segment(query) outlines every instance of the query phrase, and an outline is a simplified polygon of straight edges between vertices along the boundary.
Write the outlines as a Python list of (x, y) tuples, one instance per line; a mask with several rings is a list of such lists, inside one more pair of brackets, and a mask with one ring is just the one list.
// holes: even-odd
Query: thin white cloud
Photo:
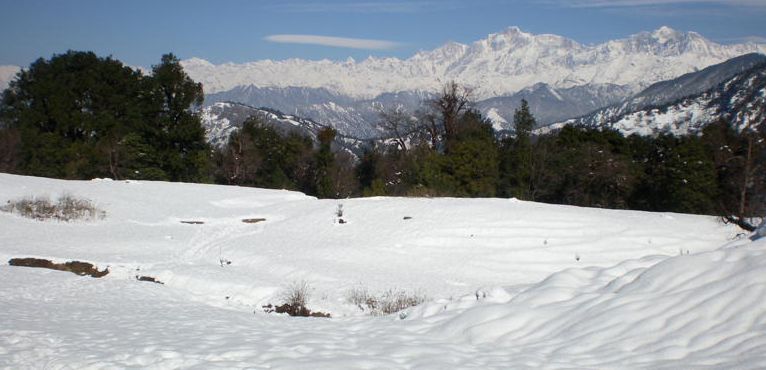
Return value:
[(274, 7), (283, 11), (305, 13), (324, 13), (328, 12), (341, 13), (415, 13), (426, 10), (433, 9), (453, 9), (459, 5), (454, 1), (410, 1), (408, 2), (335, 2), (313, 3), (309, 4), (305, 3), (292, 3), (282, 4)]
[(733, 5), (738, 5), (762, 7), (766, 7), (766, 0), (579, 0), (563, 1), (545, 0), (544, 2), (553, 5), (557, 5), (566, 7), (581, 8), (608, 8), (627, 7), (646, 6), (671, 5), (689, 3), (704, 3), (730, 6)]
[(329, 46), (349, 48), (360, 49), (386, 49), (395, 47), (401, 44), (393, 41), (353, 38), (339, 37), (312, 35), (299, 35), (283, 34), (281, 35), (270, 35), (263, 38), (268, 41), (283, 43), (292, 43), (309, 44)]

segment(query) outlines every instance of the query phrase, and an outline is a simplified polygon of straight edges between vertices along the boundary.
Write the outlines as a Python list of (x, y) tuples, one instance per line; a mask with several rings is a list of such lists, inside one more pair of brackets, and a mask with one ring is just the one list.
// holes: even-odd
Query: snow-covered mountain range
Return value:
[(527, 100), (540, 125), (547, 125), (585, 114), (620, 102), (654, 83), (671, 79), (747, 53), (766, 53), (766, 45), (753, 43), (728, 45), (714, 43), (694, 32), (681, 32), (665, 27), (596, 45), (585, 45), (557, 35), (534, 35), (511, 27), (470, 44), (448, 43), (432, 51), (422, 51), (405, 60), (393, 58), (337, 61), (312, 61), (296, 59), (281, 61), (266, 60), (240, 64), (229, 63), (217, 65), (195, 58), (181, 62), (192, 78), (203, 83), (208, 104), (223, 101), (234, 101), (257, 107), (268, 107), (309, 118), (321, 124), (331, 125), (345, 135), (367, 139), (385, 135), (377, 126), (380, 110), (392, 107), (414, 111), (446, 82), (452, 80), (473, 89), (478, 109), (494, 121), (496, 130), (511, 130), (513, 113), (522, 98)]
[[(448, 43), (432, 51), (421, 51), (407, 59), (371, 57), (361, 61), (350, 59), (343, 61), (290, 59), (282, 61), (264, 60), (239, 64), (227, 63), (216, 65), (199, 58), (183, 60), (184, 69), (194, 80), (203, 83), (207, 105), (223, 102), (237, 102), (253, 107), (266, 107), (336, 128), (343, 135), (364, 140), (387, 136), (378, 124), (381, 110), (398, 109), (415, 112), (423, 107), (423, 101), (434, 96), (445, 82), (453, 80), (473, 90), (476, 107), (493, 122), (496, 130), (513, 130), (513, 114), (522, 99), (527, 99), (540, 127), (589, 114), (602, 108), (618, 106), (637, 95), (650, 85), (675, 78), (750, 53), (766, 53), (766, 44), (750, 43), (731, 45), (716, 44), (695, 32), (681, 32), (665, 27), (594, 45), (585, 45), (557, 35), (525, 33), (515, 26), (469, 44)], [(3, 65), (0, 69), (0, 86), (5, 86), (20, 68)]]
[(568, 124), (596, 127), (607, 127), (616, 129), (626, 135), (635, 133), (645, 135), (663, 132), (682, 134), (699, 132), (705, 125), (717, 119), (722, 118), (728, 121), (739, 130), (759, 127), (766, 119), (766, 56), (759, 54), (748, 54), (708, 68), (698, 72), (686, 74), (675, 79), (654, 84), (638, 94), (620, 104), (608, 107), (584, 116), (551, 125), (538, 131), (545, 132), (556, 129)]
[[(721, 118), (728, 120), (738, 129), (759, 127), (766, 119), (766, 55), (752, 53), (744, 55), (671, 80), (655, 83), (637, 94), (591, 113), (539, 128), (538, 133), (547, 133), (567, 125), (614, 128), (626, 135), (634, 134), (649, 135), (665, 132), (681, 135), (698, 132), (707, 124)], [(519, 99), (525, 99), (533, 106), (550, 110), (542, 117), (549, 119), (562, 112), (578, 113), (578, 99), (591, 102), (592, 106), (608, 105), (609, 91), (616, 85), (607, 85), (603, 93), (604, 101), (582, 98), (590, 93), (587, 87), (577, 87), (556, 90), (545, 84), (539, 84), (511, 96), (490, 99), (480, 102), (478, 106), (495, 124), (495, 130), (503, 130), (508, 122), (496, 112), (503, 110), (514, 111)], [(296, 130), (314, 137), (321, 125), (313, 121), (236, 103), (221, 102), (202, 108), (201, 114), (211, 142), (218, 146), (226, 141), (230, 132), (240, 126), (246, 117), (251, 114), (260, 115), (276, 126)], [(406, 94), (389, 94), (385, 100), (360, 102), (343, 109), (344, 114), (353, 109), (364, 110), (370, 115), (376, 115), (376, 108), (394, 102), (402, 103), (407, 98), (417, 101), (414, 96)], [(362, 140), (346, 137), (336, 144), (358, 154)], [(356, 127), (367, 127), (380, 130), (380, 136), (385, 137), (385, 132), (376, 126), (365, 126), (363, 121)], [(299, 95), (302, 89), (288, 89), (295, 95)], [(258, 94), (266, 94), (272, 90), (256, 90)], [(353, 124), (345, 128), (353, 131)], [(315, 104), (325, 106), (330, 104)]]
[(766, 52), (766, 45), (752, 43), (733, 45), (721, 45), (710, 41), (695, 32), (680, 32), (666, 27), (595, 45), (584, 45), (570, 39), (550, 34), (533, 35), (522, 31), (516, 27), (509, 27), (501, 32), (492, 34), (469, 45), (451, 42), (431, 51), (422, 51), (405, 60), (394, 58), (368, 58), (360, 62), (350, 59), (343, 61), (314, 61), (295, 59), (281, 61), (265, 60), (239, 64), (229, 63), (214, 65), (202, 59), (193, 58), (182, 61), (183, 68), (195, 81), (202, 82), (207, 94), (230, 90), (240, 85), (253, 85), (259, 87), (296, 87), (322, 88), (358, 99), (370, 99), (383, 93), (412, 90), (437, 91), (444, 82), (451, 80), (475, 88), (476, 98), (481, 100), (513, 93), (541, 82), (556, 88), (566, 88), (596, 83), (602, 83), (633, 86), (638, 89), (750, 52)]

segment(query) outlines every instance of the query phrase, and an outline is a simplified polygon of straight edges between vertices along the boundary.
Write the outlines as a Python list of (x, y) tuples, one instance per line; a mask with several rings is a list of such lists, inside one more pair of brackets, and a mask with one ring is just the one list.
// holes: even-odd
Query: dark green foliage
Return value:
[(325, 127), (318, 133), (319, 149), (314, 155), (313, 169), (315, 194), (320, 197), (325, 198), (336, 198), (331, 177), (331, 172), (334, 161), (334, 155), (331, 150), (331, 144), (337, 133), (332, 127)]
[(4, 93), (0, 110), (0, 150), (13, 157), (0, 162), (1, 170), (23, 174), (61, 178), (82, 179), (97, 177), (166, 179), (177, 181), (202, 181), (207, 170), (207, 146), (199, 119), (187, 111), (191, 105), (200, 103), (202, 98), (201, 85), (193, 83), (183, 72), (177, 59), (171, 54), (163, 56), (162, 64), (155, 66), (153, 76), (144, 76), (110, 57), (101, 58), (90, 52), (70, 51), (47, 60), (41, 58), (20, 73)]
[[(644, 181), (637, 185), (633, 203), (637, 208), (655, 211), (667, 211), (715, 214), (715, 202), (719, 194), (716, 179), (716, 174), (712, 161), (704, 148), (702, 138), (695, 136), (690, 136), (679, 138), (667, 134), (651, 139), (650, 147), (642, 144), (642, 148), (635, 149), (635, 152), (644, 163)], [(634, 139), (634, 143), (640, 143), (638, 139)]]
[(716, 203), (717, 213), (736, 219), (742, 219), (756, 215), (763, 215), (766, 211), (766, 135), (763, 129), (759, 132), (747, 129), (739, 134), (727, 121), (719, 120), (705, 127), (702, 133), (704, 149), (712, 158), (712, 162), (716, 169), (718, 183), (720, 191), (720, 197)]
[(498, 195), (552, 203), (611, 208), (726, 215), (729, 221), (736, 222), (766, 213), (766, 135), (763, 130), (737, 132), (725, 121), (711, 123), (698, 135), (680, 137), (664, 134), (653, 137), (632, 136), (627, 138), (612, 130), (566, 126), (556, 133), (534, 137), (530, 134), (535, 122), (525, 101), (515, 113), (516, 136), (496, 143), (490, 124), (474, 111), (466, 110), (457, 118), (432, 120), (439, 112), (431, 115), (431, 122), (446, 121), (452, 122), (451, 134), (442, 138), (447, 144), (438, 145), (423, 143), (405, 152), (380, 146), (371, 148), (362, 158), (357, 173), (366, 195), (462, 196), (483, 197)]
[(494, 132), (489, 121), (483, 119), (477, 111), (468, 111), (460, 117), (459, 125), (460, 129), (444, 154), (442, 166), (442, 170), (450, 179), (456, 195), (475, 197), (491, 197), (495, 195), (498, 179), (498, 152), (494, 137)]
[(76, 179), (103, 177), (202, 182), (212, 173), (217, 183), (298, 190), (324, 198), (340, 198), (354, 195), (504, 197), (573, 205), (725, 215), (726, 219), (737, 222), (766, 213), (766, 123), (757, 131), (746, 129), (740, 133), (724, 120), (710, 123), (700, 135), (680, 137), (665, 134), (654, 137), (624, 137), (616, 131), (567, 126), (552, 135), (532, 136), (535, 121), (525, 100), (514, 113), (515, 136), (497, 143), (491, 123), (471, 108), (470, 91), (452, 82), (445, 85), (441, 96), (427, 102), (430, 109), (416, 123), (412, 114), (396, 111), (382, 117), (394, 135), (395, 145), (373, 144), (358, 161), (347, 152), (333, 150), (336, 131), (328, 126), (319, 131), (316, 144), (309, 136), (280, 132), (261, 117), (251, 117), (231, 136), (228, 144), (211, 154), (199, 118), (189, 109), (202, 103), (202, 86), (188, 78), (175, 55), (166, 54), (148, 77), (111, 58), (101, 58), (92, 53), (70, 51), (47, 60), (40, 59), (18, 74), (0, 101), (0, 171), (39, 176)]
[(207, 162), (209, 148), (204, 137), (205, 132), (198, 117), (189, 111), (190, 107), (201, 105), (204, 97), (201, 84), (193, 81), (184, 72), (178, 59), (172, 54), (167, 54), (162, 56), (161, 64), (153, 66), (153, 72), (148, 81), (151, 87), (152, 97), (151, 101), (153, 112), (151, 129), (146, 132), (144, 137), (148, 137), (148, 143), (157, 150), (161, 160), (161, 168), (169, 177), (170, 181), (202, 182), (205, 178), (208, 171)]
[(628, 154), (624, 139), (617, 131), (586, 129), (567, 125), (558, 133), (552, 145), (551, 162), (549, 166), (551, 173), (549, 182), (543, 185), (548, 188), (543, 192), (548, 201), (567, 204), (613, 208), (626, 208), (634, 184), (640, 170), (634, 167)]
[(515, 137), (503, 140), (500, 147), (500, 168), (499, 193), (505, 196), (528, 200), (533, 199), (532, 178), (533, 168), (537, 165), (536, 160), (541, 159), (534, 156), (530, 132), (537, 123), (530, 111), (526, 100), (522, 100), (520, 108), (516, 110), (514, 115)]
[(310, 170), (313, 143), (311, 138), (293, 133), (283, 134), (279, 132), (260, 117), (251, 115), (244, 123), (242, 129), (232, 133), (228, 144), (216, 152), (215, 158), (216, 168), (215, 176), (218, 183), (252, 186), (270, 188), (298, 190), (311, 193), (313, 187)]

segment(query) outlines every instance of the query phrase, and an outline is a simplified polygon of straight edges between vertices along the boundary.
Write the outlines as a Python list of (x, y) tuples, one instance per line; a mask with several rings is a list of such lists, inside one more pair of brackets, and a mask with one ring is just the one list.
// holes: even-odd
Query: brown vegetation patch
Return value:
[(249, 219), (243, 219), (242, 222), (245, 223), (256, 223), (266, 221), (266, 218), (251, 218)]
[(147, 276), (140, 276), (136, 275), (136, 279), (140, 281), (146, 281), (164, 285), (164, 283), (160, 281), (153, 277)]
[(197, 225), (204, 224), (204, 222), (202, 221), (192, 221), (182, 220), (181, 223), (186, 224), (190, 224)]
[(109, 273), (108, 268), (100, 271), (90, 263), (78, 261), (70, 261), (62, 264), (60, 263), (54, 263), (49, 260), (34, 258), (16, 258), (9, 260), (8, 264), (12, 266), (31, 267), (45, 268), (62, 271), (68, 271), (76, 274), (82, 276), (86, 275), (97, 278), (103, 277)]
[(276, 312), (277, 313), (285, 313), (291, 316), (310, 317), (318, 317), (331, 318), (331, 315), (329, 313), (317, 312), (313, 312), (304, 306), (285, 304), (278, 306), (274, 306), (270, 304), (263, 306), (264, 311), (268, 313)]

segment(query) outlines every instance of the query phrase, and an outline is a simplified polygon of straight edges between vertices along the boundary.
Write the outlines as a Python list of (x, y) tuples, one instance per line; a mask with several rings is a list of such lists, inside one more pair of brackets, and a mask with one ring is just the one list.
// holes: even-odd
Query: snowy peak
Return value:
[(214, 67), (214, 65), (206, 60), (200, 58), (194, 57), (193, 57), (183, 61), (184, 66), (187, 68), (192, 68), (196, 67), (201, 68), (209, 68)]
[(720, 118), (727, 120), (738, 130), (749, 128), (755, 129), (762, 125), (766, 117), (766, 56), (759, 54), (749, 54), (706, 68), (701, 71), (684, 75), (675, 79), (654, 84), (621, 104), (599, 110), (588, 115), (551, 126), (551, 130), (569, 124), (596, 127), (608, 127), (618, 130), (626, 135), (634, 134), (651, 135), (662, 132), (668, 132), (678, 136), (698, 132), (706, 125)]
[(652, 30), (651, 35), (653, 39), (660, 43), (666, 43), (671, 40), (675, 40), (680, 39), (684, 34), (671, 28), (666, 26), (663, 26), (653, 31)]
[(586, 46), (567, 38), (555, 35), (526, 33), (517, 27), (509, 27), (499, 32), (491, 34), (468, 45), (454, 42), (449, 42), (431, 51), (420, 51), (409, 59), (385, 58), (369, 58), (362, 61), (312, 61), (297, 59), (278, 61), (265, 60), (246, 63), (214, 65), (196, 58), (183, 61), (183, 65), (192, 78), (203, 83), (206, 94), (227, 91), (239, 85), (253, 85), (263, 87), (296, 87), (325, 88), (337, 93), (361, 99), (370, 99), (385, 92), (412, 91), (437, 91), (443, 81), (454, 80), (462, 84), (474, 87), (477, 99), (485, 99), (514, 93), (536, 83), (546, 83), (557, 89), (590, 84), (612, 84), (631, 87), (637, 91), (653, 83), (674, 78), (741, 55), (753, 52), (766, 53), (766, 45), (752, 43), (733, 45), (722, 45), (711, 42), (695, 32), (683, 32), (664, 27), (596, 45)]

